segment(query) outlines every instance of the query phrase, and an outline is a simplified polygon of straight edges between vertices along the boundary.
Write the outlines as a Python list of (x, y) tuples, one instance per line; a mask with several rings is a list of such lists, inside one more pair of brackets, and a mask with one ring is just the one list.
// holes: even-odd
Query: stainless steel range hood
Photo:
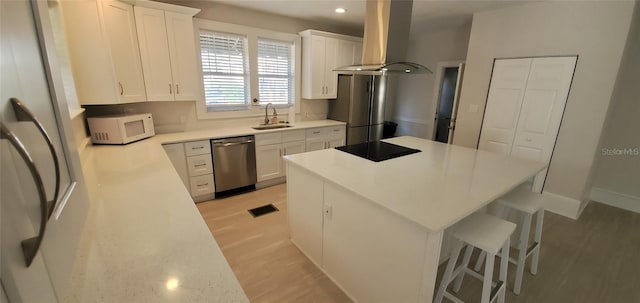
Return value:
[(340, 67), (334, 70), (342, 73), (353, 74), (360, 74), (379, 75), (387, 73), (433, 73), (428, 68), (420, 64), (405, 61), (408, 44), (413, 4), (413, 0), (367, 0), (366, 6), (365, 29), (364, 34), (362, 64)]

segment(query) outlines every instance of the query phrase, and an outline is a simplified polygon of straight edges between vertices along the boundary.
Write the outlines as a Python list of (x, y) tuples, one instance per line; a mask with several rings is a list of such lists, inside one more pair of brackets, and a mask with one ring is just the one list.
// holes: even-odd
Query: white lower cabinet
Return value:
[(295, 165), (289, 165), (287, 169), (290, 177), (287, 182), (287, 202), (291, 240), (309, 259), (319, 267), (355, 301), (362, 302), (427, 302), (422, 292), (427, 248), (426, 242), (430, 235), (427, 230), (340, 186), (326, 181)]
[(194, 201), (198, 202), (213, 199), (215, 190), (211, 150), (210, 149), (209, 140), (202, 140), (185, 143), (163, 144), (164, 149), (185, 186), (189, 191)]
[(306, 129), (306, 151), (312, 151), (336, 147), (345, 145), (346, 139), (346, 130), (344, 125), (337, 126), (326, 127)]
[(291, 130), (289, 131), (277, 132), (255, 135), (256, 143), (256, 159), (257, 181), (259, 182), (273, 179), (285, 176), (285, 164), (281, 156), (305, 152), (305, 130)]
[(277, 144), (273, 144), (260, 146), (256, 146), (256, 159), (257, 181), (259, 182), (275, 178), (284, 176), (283, 170), (282, 157), (282, 144), (281, 143)]
[(313, 262), (318, 266), (322, 268), (322, 235), (323, 213), (323, 182), (320, 180), (308, 174), (302, 173), (300, 168), (290, 165), (287, 169), (287, 173), (296, 177), (287, 179), (287, 204), (289, 216), (291, 239), (304, 253)]

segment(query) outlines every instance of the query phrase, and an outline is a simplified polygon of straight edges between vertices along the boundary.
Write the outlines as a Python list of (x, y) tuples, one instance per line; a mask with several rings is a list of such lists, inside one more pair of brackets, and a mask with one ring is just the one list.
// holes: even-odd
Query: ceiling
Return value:
[[(229, 5), (241, 7), (318, 22), (331, 22), (339, 25), (362, 29), (364, 25), (364, 20), (366, 0), (345, 0), (341, 1), (329, 0), (208, 0), (214, 2), (219, 2)], [(472, 15), (476, 12), (495, 9), (522, 4), (531, 0), (492, 1), (470, 0), (414, 0), (412, 19), (412, 27), (417, 27), (426, 30), (460, 26), (471, 21)], [(342, 7), (348, 10), (345, 14), (337, 14), (333, 11), (338, 7)]]

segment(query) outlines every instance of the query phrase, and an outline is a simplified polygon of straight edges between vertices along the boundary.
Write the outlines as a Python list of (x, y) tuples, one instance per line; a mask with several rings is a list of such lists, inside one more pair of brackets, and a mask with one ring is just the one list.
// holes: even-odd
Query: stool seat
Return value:
[(498, 199), (498, 203), (503, 205), (529, 214), (533, 214), (537, 212), (544, 207), (542, 197), (542, 195), (538, 193), (532, 191), (530, 185), (527, 183), (519, 186), (510, 192)]
[[(505, 207), (521, 212), (523, 216), (518, 246), (518, 255), (517, 259), (510, 259), (511, 262), (517, 265), (515, 281), (513, 290), (516, 295), (520, 294), (522, 285), (526, 259), (531, 255), (531, 266), (530, 271), (534, 276), (537, 272), (540, 250), (544, 212), (544, 205), (542, 195), (532, 191), (530, 183), (524, 183), (505, 195), (498, 199), (497, 203)], [(535, 214), (536, 218), (536, 225), (533, 244), (529, 245), (530, 230), (532, 223), (532, 219)], [(485, 252), (481, 252), (475, 267), (476, 272), (480, 270), (486, 254)]]
[(516, 224), (508, 221), (497, 218), (493, 216), (482, 213), (475, 213), (464, 219), (456, 229), (454, 236), (460, 240), (480, 249), (489, 252), (496, 255), (503, 246), (505, 239), (509, 238), (516, 228)]
[[(458, 303), (463, 302), (447, 291), (448, 285), (455, 280), (453, 288), (454, 292), (458, 293), (466, 273), (483, 281), (481, 303), (491, 303), (497, 298), (497, 303), (504, 303), (505, 298), (510, 241), (510, 236), (516, 228), (516, 224), (482, 213), (474, 213), (456, 225), (453, 237), (455, 241), (448, 263), (434, 299), (433, 303), (441, 303), (444, 297)], [(474, 247), (481, 249), (486, 257), (486, 263), (484, 276), (468, 268), (470, 260)], [(493, 288), (493, 276), (495, 257), (501, 250), (501, 254), (499, 279)], [(456, 268), (456, 264), (460, 253), (466, 245), (466, 249), (461, 265)]]

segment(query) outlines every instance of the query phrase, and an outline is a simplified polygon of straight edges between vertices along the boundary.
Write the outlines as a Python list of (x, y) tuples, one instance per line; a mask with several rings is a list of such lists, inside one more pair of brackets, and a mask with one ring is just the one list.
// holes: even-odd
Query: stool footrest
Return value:
[(535, 242), (527, 249), (526, 256), (527, 258), (539, 245), (539, 243), (537, 242)]
[(492, 290), (490, 294), (490, 298), (489, 302), (493, 302), (497, 296), (497, 295), (500, 291), (505, 285), (503, 281), (498, 281), (497, 284)]

